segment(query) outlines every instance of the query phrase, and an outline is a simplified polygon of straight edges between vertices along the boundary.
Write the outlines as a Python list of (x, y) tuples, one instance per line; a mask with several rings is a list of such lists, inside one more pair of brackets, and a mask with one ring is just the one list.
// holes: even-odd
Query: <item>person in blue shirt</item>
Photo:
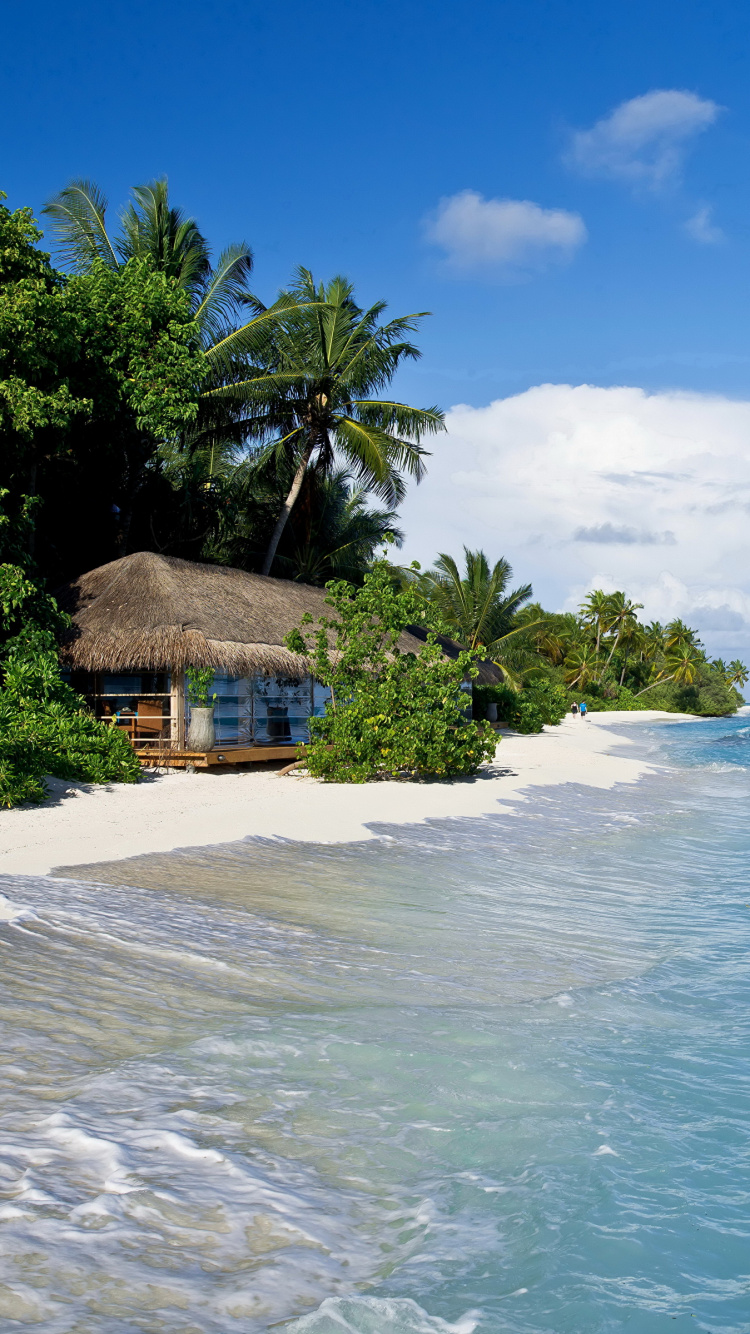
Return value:
[(580, 706), (580, 714), (582, 718), (586, 718), (587, 708), (585, 701), (581, 701)]

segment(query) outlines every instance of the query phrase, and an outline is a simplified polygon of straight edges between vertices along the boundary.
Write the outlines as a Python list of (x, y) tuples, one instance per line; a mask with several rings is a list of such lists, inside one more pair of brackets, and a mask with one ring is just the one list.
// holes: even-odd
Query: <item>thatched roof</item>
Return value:
[[(61, 661), (74, 669), (117, 672), (136, 669), (162, 671), (190, 666), (223, 669), (236, 676), (263, 673), (302, 677), (310, 671), (307, 662), (284, 647), (284, 639), (308, 611), (316, 619), (330, 613), (324, 589), (220, 566), (202, 564), (141, 551), (86, 573), (57, 594), (59, 603), (73, 618), (73, 628), (61, 646)], [(398, 644), (402, 651), (420, 651), (425, 633), (403, 634)]]

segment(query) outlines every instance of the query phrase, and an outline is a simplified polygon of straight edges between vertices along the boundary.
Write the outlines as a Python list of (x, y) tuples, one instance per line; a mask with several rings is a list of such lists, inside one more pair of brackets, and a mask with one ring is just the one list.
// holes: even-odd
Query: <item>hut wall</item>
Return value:
[(309, 738), (308, 720), (312, 715), (323, 715), (328, 691), (308, 677), (300, 681), (276, 676), (239, 677), (216, 672), (211, 693), (217, 696), (214, 715), (217, 745), (246, 744), (251, 745), (273, 745), (305, 743)]

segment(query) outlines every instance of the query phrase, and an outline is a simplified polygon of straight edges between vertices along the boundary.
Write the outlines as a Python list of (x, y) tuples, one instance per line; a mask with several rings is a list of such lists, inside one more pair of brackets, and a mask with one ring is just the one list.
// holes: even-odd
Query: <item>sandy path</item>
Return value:
[(654, 767), (640, 761), (607, 753), (628, 743), (619, 733), (622, 724), (660, 720), (681, 721), (680, 715), (646, 712), (593, 714), (585, 721), (569, 716), (561, 725), (534, 736), (504, 734), (494, 762), (475, 779), (446, 783), (380, 783), (365, 785), (332, 785), (293, 775), (281, 779), (270, 768), (147, 775), (137, 785), (79, 786), (52, 780), (54, 795), (42, 806), (0, 811), (0, 873), (45, 874), (55, 867), (121, 859), (140, 854), (231, 841), (250, 836), (278, 837), (317, 842), (344, 842), (375, 837), (367, 825), (382, 823), (411, 823), (439, 817), (477, 816), (497, 811), (499, 806), (521, 799), (527, 788), (572, 782), (607, 789), (619, 782), (632, 783)]

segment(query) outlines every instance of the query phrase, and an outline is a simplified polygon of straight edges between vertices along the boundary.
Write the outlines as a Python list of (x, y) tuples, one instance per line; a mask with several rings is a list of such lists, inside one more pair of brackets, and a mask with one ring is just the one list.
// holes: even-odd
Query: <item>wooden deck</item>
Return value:
[(290, 763), (298, 757), (299, 748), (296, 744), (275, 746), (234, 746), (216, 747), (207, 753), (189, 750), (139, 746), (137, 739), (133, 743), (138, 760), (146, 767), (167, 767), (184, 768), (191, 766), (197, 769), (280, 760)]

